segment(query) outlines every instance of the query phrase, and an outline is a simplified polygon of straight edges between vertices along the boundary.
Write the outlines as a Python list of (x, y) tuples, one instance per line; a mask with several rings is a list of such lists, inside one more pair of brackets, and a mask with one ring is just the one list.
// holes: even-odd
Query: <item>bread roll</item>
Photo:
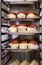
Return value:
[(36, 41), (35, 40), (31, 40), (28, 45), (28, 49), (38, 49), (39, 47)]
[(20, 42), (22, 43), (19, 44), (19, 48), (22, 49), (27, 49), (27, 42), (28, 41), (24, 40)]
[(25, 18), (26, 16), (24, 12), (18, 12), (17, 17), (20, 18)]
[(12, 49), (18, 49), (19, 44), (18, 41), (19, 40), (15, 40), (13, 41), (8, 45), (11, 46)]
[(29, 64), (32, 65), (39, 65), (39, 63), (35, 60), (34, 60)]
[(25, 60), (20, 64), (23, 65), (29, 65), (29, 62), (26, 60)]
[(20, 65), (20, 62), (17, 60), (16, 60), (11, 63), (9, 64), (12, 65)]
[(7, 15), (8, 18), (16, 18), (16, 13), (12, 12), (9, 12)]
[(15, 60), (13, 63), (15, 64), (13, 65), (20, 65), (20, 64), (19, 60)]
[(39, 18), (39, 15), (37, 13), (33, 12), (28, 12), (27, 14), (27, 18)]
[(33, 33), (36, 29), (37, 31), (36, 25), (33, 24), (29, 26), (28, 25), (27, 30), (28, 32), (32, 32), (33, 30)]
[(18, 27), (18, 32), (26, 32), (26, 30), (27, 26), (24, 24), (20, 24)]
[(12, 25), (12, 26), (8, 28), (8, 31), (11, 32), (17, 32), (17, 26), (16, 25)]

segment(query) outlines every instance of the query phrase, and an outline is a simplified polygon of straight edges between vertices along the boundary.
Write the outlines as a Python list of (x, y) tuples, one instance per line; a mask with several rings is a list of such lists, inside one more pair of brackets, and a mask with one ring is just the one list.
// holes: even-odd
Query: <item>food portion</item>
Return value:
[(19, 41), (18, 40), (14, 40), (8, 45), (13, 49), (18, 49), (19, 43)]
[(16, 13), (12, 12), (9, 12), (7, 15), (8, 18), (16, 18)]
[(28, 49), (38, 49), (39, 48), (38, 43), (38, 42), (34, 40), (30, 40), (29, 44), (28, 45)]
[(18, 39), (14, 40), (9, 43), (9, 46), (13, 49), (34, 49), (32, 50), (37, 49), (39, 48), (38, 42), (34, 40), (29, 40), (31, 41), (26, 40), (26, 39), (18, 41), (20, 40)]
[(37, 33), (36, 32), (38, 33), (39, 31), (37, 25), (33, 24), (32, 24), (29, 26), (28, 26), (25, 24), (20, 24), (17, 26), (18, 25), (13, 25), (8, 28), (8, 32), (18, 32), (27, 33), (31, 33), (29, 32), (33, 33)]
[(26, 32), (26, 30), (27, 26), (24, 24), (20, 24), (18, 27), (18, 32)]
[(18, 12), (17, 15), (18, 18), (25, 18), (26, 16), (24, 12)]
[(20, 42), (22, 43), (19, 44), (19, 48), (22, 49), (27, 49), (27, 42), (28, 41), (24, 40)]
[(37, 13), (33, 12), (32, 13), (31, 11), (27, 13), (27, 18), (39, 18), (39, 15)]
[(29, 65), (29, 62), (26, 60), (25, 60), (19, 65)]
[(35, 60), (34, 60), (29, 64), (32, 65), (39, 65), (39, 63)]
[(20, 65), (20, 64), (19, 60), (16, 60), (11, 63), (8, 65)]
[(31, 25), (27, 27), (27, 31), (30, 32), (32, 32), (33, 30), (33, 32), (37, 30), (37, 26), (35, 24), (31, 24)]
[(39, 14), (37, 14), (37, 13), (32, 11), (26, 12), (21, 11), (17, 13), (11, 11), (11, 13), (10, 11), (7, 15), (8, 18), (40, 18)]
[(38, 61), (34, 60), (31, 62), (30, 62), (26, 60), (24, 60), (21, 62), (18, 60), (16, 60), (9, 64), (10, 65), (39, 65)]
[(13, 25), (9, 27), (8, 30), (10, 32), (17, 32), (17, 26), (15, 25)]

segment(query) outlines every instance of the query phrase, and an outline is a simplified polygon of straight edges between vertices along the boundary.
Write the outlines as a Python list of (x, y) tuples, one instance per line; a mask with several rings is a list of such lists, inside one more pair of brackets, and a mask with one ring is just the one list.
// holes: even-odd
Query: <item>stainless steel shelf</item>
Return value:
[(16, 4), (21, 5), (22, 4), (23, 6), (23, 4), (27, 5), (32, 4), (40, 4), (40, 0), (39, 2), (35, 1), (3, 1), (6, 3), (13, 5), (13, 4), (18, 5)]
[(6, 50), (10, 51), (11, 52), (27, 52), (37, 50), (39, 49), (17, 49), (7, 48)]
[[(13, 18), (9, 19), (11, 18), (8, 18), (0, 17), (6, 20), (10, 20), (9, 21), (9, 22), (14, 21), (36, 21), (41, 20), (39, 19), (43, 17), (39, 16), (39, 18)], [(8, 21), (6, 21), (6, 22), (7, 22)]]
[(13, 35), (30, 35), (41, 34), (41, 32), (15, 32), (13, 33), (11, 32), (6, 33), (11, 35), (15, 34)]

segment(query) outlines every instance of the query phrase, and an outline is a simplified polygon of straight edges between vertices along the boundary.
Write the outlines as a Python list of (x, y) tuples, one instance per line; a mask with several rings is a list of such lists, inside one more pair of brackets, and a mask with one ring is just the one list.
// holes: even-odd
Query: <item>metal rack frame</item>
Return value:
[[(42, 65), (43, 65), (43, 30), (42, 30)], [(42, 22), (43, 20), (43, 14), (42, 16)], [(43, 9), (42, 7), (42, 11), (43, 13)], [(43, 25), (42, 26), (42, 27), (43, 28)], [(43, 7), (43, 4), (42, 5)], [(42, 23), (43, 24), (43, 21)], [(1, 28), (1, 27), (0, 26), (0, 28)], [(1, 52), (0, 51), (0, 53), (1, 53)], [(0, 56), (1, 56), (1, 55), (0, 54)], [(1, 65), (1, 62), (0, 64)]]

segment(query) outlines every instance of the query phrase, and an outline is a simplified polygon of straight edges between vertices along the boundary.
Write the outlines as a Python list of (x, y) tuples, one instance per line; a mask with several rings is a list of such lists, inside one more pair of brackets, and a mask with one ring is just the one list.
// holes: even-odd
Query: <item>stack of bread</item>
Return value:
[(9, 64), (10, 65), (39, 65), (39, 63), (35, 60), (34, 60), (30, 63), (29, 61), (25, 60), (24, 61), (20, 63), (20, 61), (18, 60), (16, 60)]
[(33, 30), (33, 32), (37, 30), (37, 26), (35, 24), (31, 24), (31, 25), (27, 27), (27, 31), (30, 32), (32, 32)]
[(8, 45), (13, 49), (18, 49), (19, 44), (18, 40), (13, 40), (15, 41), (13, 41)]
[(31, 11), (27, 13), (27, 18), (39, 18), (39, 14), (38, 14), (34, 12), (31, 12)]
[(26, 24), (20, 24), (18, 27), (18, 32), (26, 32), (26, 28), (27, 28)]
[(28, 45), (28, 49), (38, 49), (39, 47), (37, 41), (33, 40), (31, 40)]
[(12, 12), (9, 12), (7, 15), (8, 18), (16, 18), (16, 13)]
[(19, 60), (16, 60), (11, 63), (8, 65), (20, 65), (20, 64)]
[(19, 49), (17, 48), (22, 49), (38, 49), (39, 48), (38, 43), (38, 42), (34, 40), (30, 40), (30, 42), (29, 42), (26, 40), (21, 40), (19, 43), (19, 40), (14, 40), (9, 44), (11, 48), (15, 49)]
[(17, 32), (17, 26), (15, 25), (13, 25), (9, 27), (8, 30), (10, 32)]
[(24, 12), (18, 12), (17, 15), (18, 18), (26, 18), (26, 16)]
[(25, 60), (19, 65), (29, 65), (29, 62), (26, 60)]
[(35, 60), (34, 60), (29, 64), (32, 65), (39, 65), (39, 63)]
[(20, 42), (22, 43), (19, 44), (19, 48), (22, 49), (27, 49), (27, 42), (28, 41), (24, 40)]
[(18, 25), (13, 25), (8, 28), (8, 31), (11, 32), (32, 32), (30, 33), (38, 32), (38, 27), (34, 24), (29, 25), (31, 26), (26, 26), (26, 24), (20, 24), (17, 26)]
[(7, 15), (8, 18), (39, 18), (39, 14), (37, 14), (37, 13), (32, 11), (26, 12), (21, 11), (17, 13), (13, 12), (9, 12)]

